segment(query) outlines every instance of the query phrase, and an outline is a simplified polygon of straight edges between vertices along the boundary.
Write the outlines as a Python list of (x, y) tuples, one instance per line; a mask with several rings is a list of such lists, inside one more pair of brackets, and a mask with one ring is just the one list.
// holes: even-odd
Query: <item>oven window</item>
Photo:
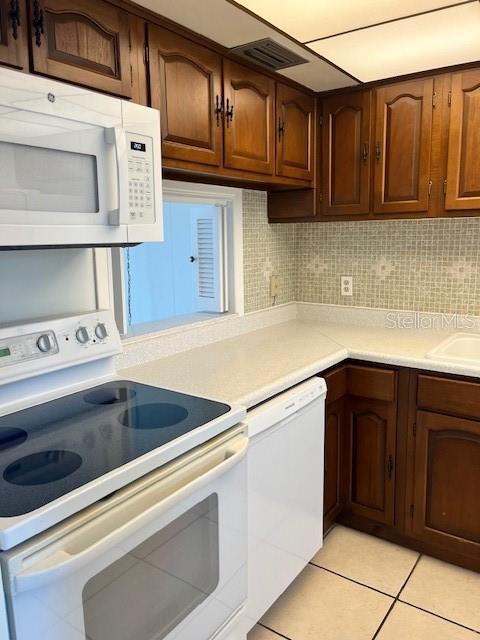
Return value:
[(97, 156), (0, 141), (0, 208), (5, 210), (24, 211), (80, 213), (95, 213), (99, 211), (97, 171)]
[(83, 590), (83, 605), (86, 637), (90, 640), (162, 640), (215, 590), (219, 579), (218, 495), (213, 494), (88, 581)]

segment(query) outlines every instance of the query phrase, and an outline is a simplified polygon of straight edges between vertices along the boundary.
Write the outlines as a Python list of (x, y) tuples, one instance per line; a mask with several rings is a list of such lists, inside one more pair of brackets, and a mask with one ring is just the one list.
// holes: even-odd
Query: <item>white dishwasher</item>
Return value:
[(263, 615), (296, 577), (321, 547), (323, 540), (324, 433), (326, 384), (323, 379), (315, 377), (279, 395), (248, 412), (247, 419), (250, 441), (248, 453), (248, 543), (248, 599), (245, 622), (245, 631), (249, 630)]

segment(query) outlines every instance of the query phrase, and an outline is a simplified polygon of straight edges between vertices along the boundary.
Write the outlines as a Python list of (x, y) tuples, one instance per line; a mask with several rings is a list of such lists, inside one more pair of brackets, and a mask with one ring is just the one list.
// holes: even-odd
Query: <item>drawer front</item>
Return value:
[(390, 402), (394, 402), (396, 395), (396, 372), (392, 370), (371, 368), (367, 366), (359, 366), (353, 365), (348, 367), (348, 391), (350, 395), (358, 396), (364, 398), (368, 398)]
[(417, 407), (454, 415), (470, 417), (476, 419), (480, 419), (480, 383), (450, 379), (433, 376), (423, 375), (419, 375), (417, 389)]

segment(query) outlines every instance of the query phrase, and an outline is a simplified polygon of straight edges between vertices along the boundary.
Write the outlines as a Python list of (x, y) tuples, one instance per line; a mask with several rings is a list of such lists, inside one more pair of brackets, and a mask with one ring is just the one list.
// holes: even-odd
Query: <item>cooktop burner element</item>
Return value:
[(16, 428), (2, 427), (4, 428), (0, 428), (0, 452), (6, 449), (17, 446), (21, 444), (26, 440), (28, 436), (27, 432), (22, 429)]
[(3, 473), (3, 478), (8, 482), (16, 485), (25, 486), (41, 485), (47, 483), (56, 481), (66, 477), (76, 471), (82, 463), (82, 458), (77, 454), (70, 451), (53, 450), (36, 453), (20, 458), (9, 465)]
[(124, 412), (120, 415), (119, 420), (124, 426), (135, 429), (158, 429), (172, 426), (186, 419), (188, 415), (188, 411), (182, 406), (176, 404), (166, 403), (150, 403), (136, 406)]
[(229, 412), (229, 405), (125, 380), (117, 380), (0, 417), (0, 517), (12, 517), (30, 512), (160, 447)]

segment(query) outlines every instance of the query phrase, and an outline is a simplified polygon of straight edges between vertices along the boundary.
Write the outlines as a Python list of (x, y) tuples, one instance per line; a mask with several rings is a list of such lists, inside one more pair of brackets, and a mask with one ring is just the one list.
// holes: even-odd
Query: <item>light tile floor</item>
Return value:
[(327, 536), (322, 549), (289, 588), (274, 604), (248, 636), (248, 640), (362, 640), (480, 640), (480, 575), (344, 527), (336, 525)]

